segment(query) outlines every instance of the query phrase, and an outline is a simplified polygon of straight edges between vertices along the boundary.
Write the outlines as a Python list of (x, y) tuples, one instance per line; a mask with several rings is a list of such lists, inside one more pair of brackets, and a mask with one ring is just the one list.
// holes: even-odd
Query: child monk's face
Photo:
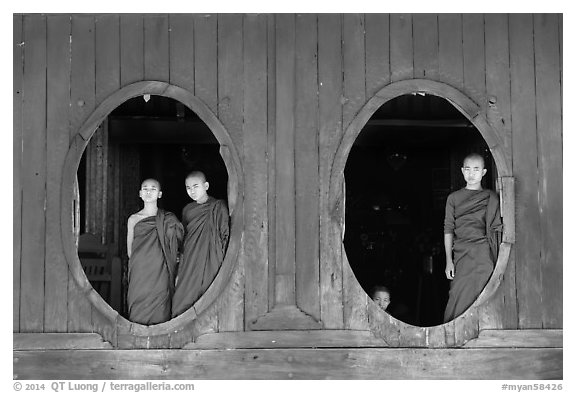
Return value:
[(187, 192), (191, 199), (199, 203), (204, 203), (208, 198), (207, 192), (209, 185), (207, 181), (199, 176), (193, 176), (187, 178), (185, 182)]
[(160, 198), (161, 198), (162, 193), (160, 188), (160, 184), (156, 180), (152, 179), (146, 179), (142, 184), (139, 193), (140, 198), (145, 202), (153, 202)]
[(377, 291), (374, 295), (373, 301), (383, 310), (385, 311), (389, 305), (390, 303), (390, 295), (388, 292), (384, 291)]
[(482, 177), (486, 174), (487, 171), (484, 167), (484, 163), (482, 159), (477, 157), (469, 157), (464, 161), (464, 165), (461, 169), (462, 173), (467, 184), (467, 188), (479, 188), (481, 184)]

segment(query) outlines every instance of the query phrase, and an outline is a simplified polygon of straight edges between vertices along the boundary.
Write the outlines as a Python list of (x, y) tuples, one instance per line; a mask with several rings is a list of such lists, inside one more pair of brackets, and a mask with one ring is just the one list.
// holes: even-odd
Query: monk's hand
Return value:
[(452, 280), (454, 277), (454, 265), (452, 261), (447, 260), (446, 263), (446, 267), (445, 272), (447, 279)]

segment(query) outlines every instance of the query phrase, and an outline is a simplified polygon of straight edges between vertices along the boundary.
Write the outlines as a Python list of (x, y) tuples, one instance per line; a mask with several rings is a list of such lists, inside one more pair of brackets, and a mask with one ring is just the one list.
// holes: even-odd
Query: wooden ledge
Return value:
[(103, 340), (102, 336), (96, 333), (13, 333), (13, 351), (44, 350), (63, 350), (86, 349), (113, 349), (110, 343)]
[(482, 330), (478, 337), (467, 342), (463, 347), (474, 348), (563, 348), (563, 329), (526, 329), (524, 330)]
[(371, 347), (388, 347), (385, 341), (376, 337), (369, 331), (341, 330), (289, 330), (285, 331), (257, 331), (210, 333), (199, 336), (195, 342), (187, 344), (183, 349), (230, 349), (253, 348), (269, 349), (274, 348), (348, 348)]

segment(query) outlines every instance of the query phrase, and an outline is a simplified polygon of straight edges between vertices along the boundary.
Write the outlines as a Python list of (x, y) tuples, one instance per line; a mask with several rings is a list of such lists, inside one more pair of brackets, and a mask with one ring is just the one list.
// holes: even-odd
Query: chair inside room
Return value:
[(80, 261), (87, 277), (93, 287), (111, 307), (116, 310), (120, 310), (121, 292), (121, 262), (119, 257), (112, 255), (113, 246), (101, 243), (99, 236), (89, 233), (85, 233), (79, 236), (78, 254)]

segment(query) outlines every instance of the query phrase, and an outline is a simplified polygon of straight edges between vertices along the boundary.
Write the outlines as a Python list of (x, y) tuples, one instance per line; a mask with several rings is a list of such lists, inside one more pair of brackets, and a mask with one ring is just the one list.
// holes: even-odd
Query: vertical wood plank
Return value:
[(46, 20), (44, 16), (32, 15), (24, 17), (24, 61), (23, 104), (22, 185), (23, 189), (22, 206), (21, 298), (20, 319), (20, 331), (25, 332), (43, 332), (44, 326), (45, 233), (46, 173), (46, 34)]
[[(85, 119), (91, 114), (95, 107), (95, 22), (93, 16), (83, 15), (74, 15), (72, 21), (71, 72), (71, 101), (69, 111), (71, 139), (75, 136)], [(92, 330), (91, 321), (91, 306), (85, 294), (81, 293), (72, 275), (69, 272), (68, 279), (68, 332), (84, 332)]]
[(319, 241), (318, 200), (319, 195), (318, 172), (318, 151), (317, 128), (318, 106), (317, 90), (318, 85), (317, 64), (317, 16), (313, 14), (298, 14), (296, 18), (296, 77), (295, 150), (296, 234), (296, 302), (299, 308), (303, 311), (319, 320), (320, 316), (319, 285)]
[(22, 170), (23, 116), (23, 69), (24, 65), (23, 60), (24, 51), (23, 38), (23, 16), (14, 14), (13, 17), (13, 332), (20, 332), (20, 277), (22, 245), (22, 180), (21, 182)]
[(485, 50), (484, 27), (484, 15), (480, 14), (463, 14), (462, 28), (464, 75), (464, 86), (467, 94), (475, 100), (478, 105), (485, 107), (486, 86), (485, 79)]
[(295, 233), (294, 150), (295, 72), (295, 16), (291, 14), (278, 14), (276, 18), (276, 51), (281, 55), (276, 57), (276, 158), (276, 240), (276, 266), (275, 289), (275, 304), (295, 304)]
[(199, 98), (217, 115), (217, 82), (217, 50), (218, 46), (217, 37), (217, 17), (213, 15), (194, 15), (194, 73), (195, 89), (194, 94)]
[[(218, 42), (217, 19), (217, 15), (194, 15), (194, 93), (200, 99), (211, 109), (214, 114), (218, 114)], [(213, 307), (206, 311), (202, 324), (202, 328), (206, 331), (218, 331), (218, 310), (216, 302)]]
[(169, 44), (168, 16), (164, 15), (146, 15), (144, 18), (144, 78), (148, 80), (169, 81), (169, 61), (170, 57)]
[(391, 75), (391, 81), (393, 82), (414, 77), (413, 37), (412, 22), (412, 16), (407, 14), (390, 14), (390, 53)]
[(46, 254), (45, 295), (45, 332), (67, 332), (67, 302), (68, 280), (68, 266), (64, 255), (60, 233), (60, 195), (62, 166), (68, 150), (69, 141), (68, 116), (70, 97), (70, 16), (47, 16), (47, 49), (47, 179), (46, 190), (47, 194), (46, 211)]
[(412, 16), (413, 22), (413, 27), (414, 75), (415, 78), (420, 78), (438, 80), (438, 74), (439, 65), (438, 54), (438, 16), (434, 14), (415, 14)]
[[(511, 104), (510, 97), (509, 41), (508, 32), (508, 19), (507, 15), (487, 14), (485, 18), (486, 83), (486, 89), (488, 96), (494, 96), (497, 100), (495, 105), (490, 105), (488, 109), (488, 118), (501, 137), (504, 142), (504, 150), (507, 157), (511, 160), (512, 156), (510, 117)], [(515, 276), (515, 264), (512, 254), (498, 292), (493, 296), (491, 301), (482, 307), (480, 326), (481, 329), (496, 328), (517, 328), (517, 306)]]
[(111, 94), (120, 88), (120, 16), (111, 14), (97, 15), (95, 19), (96, 61), (96, 104), (98, 105)]
[(463, 46), (462, 21), (462, 15), (458, 14), (440, 14), (438, 17), (439, 42), (438, 46), (439, 54), (439, 72), (438, 76), (439, 80), (452, 86), (460, 90), (464, 88)]
[(365, 14), (365, 35), (366, 57), (366, 95), (367, 99), (371, 98), (381, 89), (386, 85), (390, 83), (390, 15), (386, 14)]
[[(232, 14), (218, 15), (218, 112), (220, 120), (230, 135), (238, 150), (242, 152), (243, 100), (243, 22), (242, 15)], [(218, 300), (219, 304), (218, 313), (218, 331), (242, 331), (244, 327), (244, 266), (242, 257), (230, 282), (230, 287)]]
[(538, 194), (542, 239), (541, 264), (543, 328), (561, 328), (563, 323), (562, 303), (562, 248), (563, 244), (562, 235), (563, 210), (562, 151), (562, 111), (560, 53), (561, 53), (558, 27), (560, 14), (539, 14), (534, 16), (534, 36), (536, 83), (536, 97), (539, 179), (540, 188)]
[(141, 15), (127, 14), (122, 14), (120, 17), (120, 62), (121, 64), (120, 75), (121, 87), (144, 79), (144, 33), (143, 20)]
[[(342, 134), (342, 109), (341, 98), (343, 93), (342, 78), (341, 16), (332, 14), (321, 14), (318, 18), (318, 56), (319, 100), (319, 124), (320, 196), (320, 229), (321, 237), (320, 260), (320, 287), (321, 317), (324, 327), (334, 329), (343, 328), (342, 262), (342, 251), (341, 234), (336, 226), (331, 222), (329, 200), (330, 172), (338, 142)], [(337, 244), (331, 243), (335, 236)]]
[(190, 92), (194, 92), (194, 19), (193, 15), (187, 14), (175, 14), (169, 16), (170, 36), (170, 83), (186, 89)]
[[(366, 101), (365, 91), (365, 66), (364, 25), (363, 15), (345, 14), (343, 18), (343, 71), (345, 103), (343, 109), (343, 124), (346, 129)], [(343, 272), (344, 322), (344, 327), (352, 329), (361, 329), (367, 326), (367, 295), (358, 284), (347, 258), (342, 256)]]
[(275, 15), (269, 14), (267, 17), (266, 24), (268, 40), (267, 47), (267, 54), (268, 58), (267, 65), (267, 82), (268, 86), (267, 91), (267, 126), (268, 130), (267, 135), (267, 146), (268, 158), (267, 162), (268, 184), (267, 200), (268, 208), (268, 259), (270, 263), (268, 263), (268, 311), (273, 307), (275, 298), (274, 295), (275, 285), (274, 281), (275, 273), (276, 247), (276, 235), (275, 231), (276, 223), (275, 211), (276, 203), (276, 175), (275, 171), (276, 163), (276, 154), (275, 150), (276, 140), (276, 131), (275, 127), (276, 121), (276, 70), (275, 66), (276, 60), (276, 32)]
[(513, 146), (514, 170), (516, 194), (515, 200), (516, 212), (516, 242), (514, 247), (517, 264), (516, 269), (516, 282), (525, 284), (517, 286), (519, 328), (540, 328), (542, 321), (542, 296), (540, 264), (541, 237), (540, 228), (540, 218), (538, 210), (538, 195), (534, 190), (538, 189), (538, 167), (536, 121), (536, 103), (533, 34), (533, 16), (526, 14), (510, 14), (510, 51), (511, 83), (511, 114)]
[(267, 90), (267, 19), (265, 15), (245, 15), (244, 20), (244, 115), (243, 134), (245, 201), (244, 215), (245, 229), (244, 255), (246, 260), (245, 269), (246, 286), (245, 291), (245, 325), (248, 326), (249, 322), (266, 313), (268, 309), (268, 213), (267, 192), (268, 194), (267, 142)]

